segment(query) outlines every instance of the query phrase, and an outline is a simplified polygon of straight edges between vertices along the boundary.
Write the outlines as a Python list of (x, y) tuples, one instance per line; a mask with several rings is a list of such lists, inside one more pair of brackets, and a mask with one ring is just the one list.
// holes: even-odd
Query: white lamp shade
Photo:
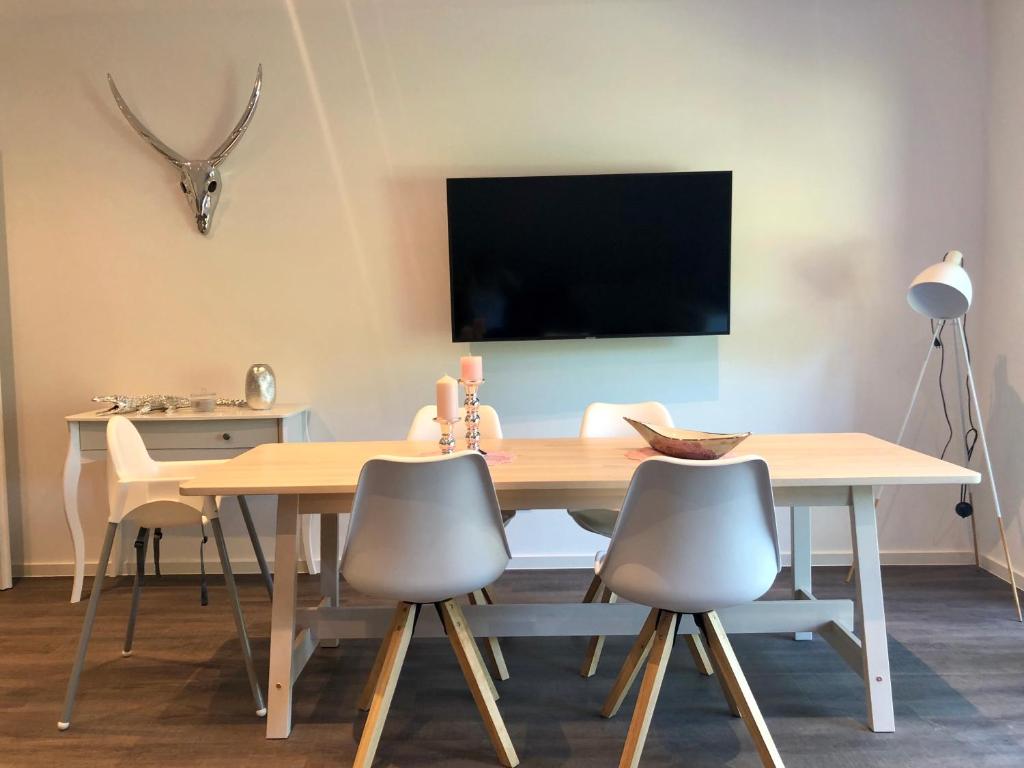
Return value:
[(973, 292), (972, 284), (969, 276), (963, 267), (953, 261), (944, 261), (925, 268), (912, 282), (907, 295), (908, 302), (915, 311), (931, 319), (946, 320), (963, 316), (970, 308)]

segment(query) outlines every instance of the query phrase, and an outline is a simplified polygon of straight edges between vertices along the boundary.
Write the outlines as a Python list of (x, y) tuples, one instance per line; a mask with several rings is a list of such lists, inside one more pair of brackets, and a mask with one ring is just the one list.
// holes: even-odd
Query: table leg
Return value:
[(291, 729), (293, 672), (293, 645), (295, 640), (297, 587), (297, 538), (299, 497), (295, 495), (280, 495), (278, 499), (275, 556), (275, 579), (272, 606), (267, 728), (266, 735), (267, 739), (288, 738)]
[(876, 513), (872, 488), (867, 485), (852, 488), (851, 524), (856, 570), (856, 617), (860, 619), (864, 678), (867, 696), (868, 726), (873, 732), (895, 732), (895, 726), (882, 587)]
[[(792, 586), (794, 599), (800, 599), (802, 592), (808, 596), (812, 594), (812, 559), (811, 536), (811, 522), (810, 507), (791, 507), (791, 540)], [(794, 640), (811, 640), (814, 633), (807, 632), (798, 632), (794, 634)]]
[(78, 493), (82, 462), (80, 443), (79, 423), (68, 422), (69, 438), (63, 473), (63, 498), (65, 515), (72, 541), (74, 556), (74, 576), (70, 603), (80, 602), (84, 581), (84, 539), (78, 505)]
[[(280, 424), (279, 438), (281, 443), (300, 442), (310, 442), (309, 423), (309, 410), (282, 420)], [(314, 575), (319, 573), (318, 565), (314, 543), (316, 536), (314, 529), (314, 516), (310, 515), (300, 515), (302, 557), (308, 573)]]
[[(320, 551), (321, 557), (320, 578), (321, 592), (324, 604), (333, 607), (340, 607), (339, 552), (339, 516), (334, 514), (320, 515)], [(340, 641), (336, 639), (327, 639), (320, 642), (322, 647), (339, 647)]]

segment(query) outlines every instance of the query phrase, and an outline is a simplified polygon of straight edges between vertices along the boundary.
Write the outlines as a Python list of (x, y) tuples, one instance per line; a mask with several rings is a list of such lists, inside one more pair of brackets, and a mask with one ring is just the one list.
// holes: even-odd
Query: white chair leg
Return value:
[(253, 697), (257, 707), (257, 716), (264, 717), (267, 711), (262, 693), (253, 662), (251, 646), (240, 604), (235, 581), (233, 575), (220, 522), (218, 517), (214, 517), (210, 520), (227, 588), (232, 605), (235, 624), (242, 650), (245, 665)]
[(112, 547), (118, 528), (118, 523), (108, 523), (107, 529), (91, 591), (89, 602), (67, 690), (61, 718), (58, 722), (58, 728), (63, 731), (70, 727), (71, 715), (96, 615)]
[(145, 572), (145, 563), (150, 535), (150, 531), (146, 528), (140, 528), (136, 543), (138, 550), (136, 556), (137, 562), (135, 580), (133, 587), (131, 606), (122, 655), (126, 657), (132, 655), (134, 633)]

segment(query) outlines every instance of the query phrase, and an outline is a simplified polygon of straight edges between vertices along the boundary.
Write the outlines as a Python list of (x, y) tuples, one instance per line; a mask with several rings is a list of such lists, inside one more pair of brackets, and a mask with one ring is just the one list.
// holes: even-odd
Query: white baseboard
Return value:
[[(73, 563), (32, 563), (14, 567), (15, 578), (54, 577), (69, 577), (73, 575)], [(161, 558), (161, 573), (168, 575), (196, 575), (200, 573), (198, 560), (177, 560)], [(259, 568), (256, 560), (232, 559), (231, 563), (234, 574), (259, 574)], [(218, 558), (206, 563), (207, 573), (220, 574), (222, 569)], [(125, 560), (121, 570), (121, 574), (133, 574), (135, 569), (135, 560)], [(96, 569), (96, 561), (86, 562), (86, 583), (90, 582)], [(153, 564), (151, 559), (147, 559), (147, 573), (153, 573)], [(300, 572), (306, 574), (307, 570), (300, 558), (298, 566)], [(273, 561), (269, 560), (268, 565), (273, 571)]]
[[(920, 551), (900, 552), (882, 552), (881, 559), (883, 565), (961, 565), (973, 562), (973, 553), (969, 551)], [(512, 558), (510, 569), (517, 570), (578, 568), (592, 568), (594, 563), (594, 555), (519, 555)], [(849, 566), (852, 561), (852, 552), (836, 551), (834, 552), (814, 552), (812, 563), (816, 566)], [(784, 567), (791, 565), (791, 555), (784, 552), (782, 558)]]
[[(994, 558), (988, 555), (982, 555), (981, 559), (982, 567), (1009, 584), (1011, 582), (1008, 569), (1006, 565), (1005, 561)], [(1024, 573), (1020, 569), (1015, 567), (1014, 572), (1017, 584), (1019, 589), (1024, 588)]]
[(595, 554), (567, 554), (563, 555), (514, 555), (509, 566), (509, 570), (575, 569), (592, 569), (595, 561)]
[[(892, 551), (881, 553), (882, 565), (960, 565), (973, 563), (973, 551)], [(591, 569), (594, 563), (594, 554), (566, 554), (562, 555), (515, 555), (509, 567), (513, 570), (569, 569)], [(17, 564), (14, 569), (15, 577), (39, 577), (72, 576), (73, 564), (69, 562)], [(161, 559), (161, 572), (170, 575), (199, 574), (199, 560)], [(847, 566), (853, 561), (850, 551), (814, 552), (813, 564), (817, 566)], [(254, 574), (259, 572), (256, 559), (232, 559), (232, 567), (237, 574)], [(984, 567), (1009, 582), (1005, 565), (985, 556), (983, 562)], [(214, 558), (206, 563), (208, 573), (220, 573), (220, 561)], [(125, 560), (121, 573), (133, 573), (134, 560)], [(95, 561), (86, 564), (87, 580), (95, 573)], [(789, 553), (782, 553), (783, 565), (788, 566), (791, 562)], [(1024, 575), (1017, 573), (1019, 583), (1024, 584)], [(151, 559), (147, 564), (148, 573), (153, 571)], [(300, 571), (305, 573), (305, 565), (299, 562)], [(268, 562), (272, 571), (273, 560)]]

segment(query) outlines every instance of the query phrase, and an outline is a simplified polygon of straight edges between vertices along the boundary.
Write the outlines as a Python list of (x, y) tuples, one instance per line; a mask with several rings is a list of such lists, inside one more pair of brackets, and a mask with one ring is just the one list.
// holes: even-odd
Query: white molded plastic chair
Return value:
[[(69, 729), (74, 702), (92, 631), (114, 538), (120, 525), (127, 521), (139, 524), (139, 556), (123, 656), (131, 656), (134, 630), (144, 573), (145, 555), (150, 529), (211, 523), (230, 599), (250, 685), (259, 717), (267, 713), (254, 667), (251, 649), (217, 512), (217, 505), (213, 500), (179, 495), (179, 484), (195, 475), (201, 468), (219, 462), (197, 461), (158, 462), (151, 458), (134, 424), (124, 416), (113, 416), (107, 426), (109, 516), (106, 534), (93, 583), (85, 619), (68, 687), (61, 720), (57, 723), (60, 730)], [(265, 562), (256, 538), (254, 544), (266, 578)], [(244, 505), (243, 512), (251, 534), (256, 533)]]
[[(435, 419), (437, 414), (436, 405), (424, 405), (416, 413), (410, 426), (406, 440), (440, 440), (440, 428)], [(495, 439), (503, 439), (503, 433), (499, 417), (495, 409), (491, 406), (481, 404), (479, 408), (480, 423), (479, 428), (482, 440)], [(463, 420), (465, 413), (465, 408), (459, 408), (459, 418)]]
[[(437, 412), (436, 405), (424, 405), (416, 413), (407, 434), (407, 440), (440, 440), (440, 428), (435, 420)], [(485, 638), (485, 655), (493, 675), (498, 679), (503, 681), (509, 679), (509, 672), (498, 638)], [(499, 417), (495, 409), (488, 405), (480, 405), (479, 410), (480, 419), (479, 426), (482, 440), (499, 440), (504, 437)], [(467, 595), (472, 605), (493, 604), (493, 598), (485, 587)], [(516, 510), (502, 510), (501, 515), (505, 526), (516, 516)], [(465, 416), (465, 408), (459, 408), (460, 419)]]
[(599, 558), (594, 570), (608, 587), (628, 600), (653, 608), (628, 656), (602, 709), (602, 716), (611, 717), (618, 711), (645, 657), (649, 658), (620, 765), (636, 765), (641, 754), (681, 615), (691, 613), (706, 642), (732, 713), (743, 718), (765, 766), (782, 766), (782, 762), (732, 650), (716, 610), (757, 600), (771, 587), (781, 567), (772, 490), (767, 463), (757, 456), (695, 462), (659, 456), (642, 462), (634, 474), (606, 555)]
[[(601, 438), (628, 437), (638, 436), (636, 432), (623, 418), (628, 417), (638, 421), (665, 426), (674, 426), (670, 412), (662, 403), (654, 401), (636, 403), (616, 404), (593, 402), (585, 409), (580, 429), (580, 438)], [(618, 514), (618, 510), (604, 509), (571, 509), (567, 512), (579, 526), (591, 532), (607, 537), (611, 537)], [(592, 636), (589, 642), (580, 671), (581, 676), (589, 678), (596, 673), (602, 653), (604, 641), (604, 636)], [(614, 603), (618, 598), (611, 589), (602, 586), (600, 578), (595, 575), (583, 599), (583, 603), (594, 602)], [(694, 634), (689, 641), (698, 670), (707, 675), (712, 675), (712, 670), (699, 636)]]
[[(584, 412), (579, 433), (580, 438), (605, 438), (638, 436), (636, 432), (623, 418), (627, 417), (642, 422), (671, 427), (675, 425), (668, 410), (662, 403), (654, 401), (637, 403), (619, 404), (595, 402), (588, 405)], [(618, 514), (617, 510), (599, 509), (584, 509), (582, 510), (569, 510), (569, 514), (580, 527), (606, 537), (610, 537)]]
[(341, 568), (346, 582), (365, 595), (399, 602), (359, 702), (360, 709), (370, 709), (353, 765), (368, 768), (372, 763), (419, 611), (424, 604), (433, 604), (440, 615), (451, 644), (501, 763), (508, 767), (519, 763), (496, 704), (497, 694), (468, 625), (455, 597), (482, 589), (503, 574), (510, 558), (494, 487), (485, 461), (479, 453), (464, 451), (442, 456), (418, 458), (380, 457), (368, 461), (362, 469), (352, 508), (346, 547)]

